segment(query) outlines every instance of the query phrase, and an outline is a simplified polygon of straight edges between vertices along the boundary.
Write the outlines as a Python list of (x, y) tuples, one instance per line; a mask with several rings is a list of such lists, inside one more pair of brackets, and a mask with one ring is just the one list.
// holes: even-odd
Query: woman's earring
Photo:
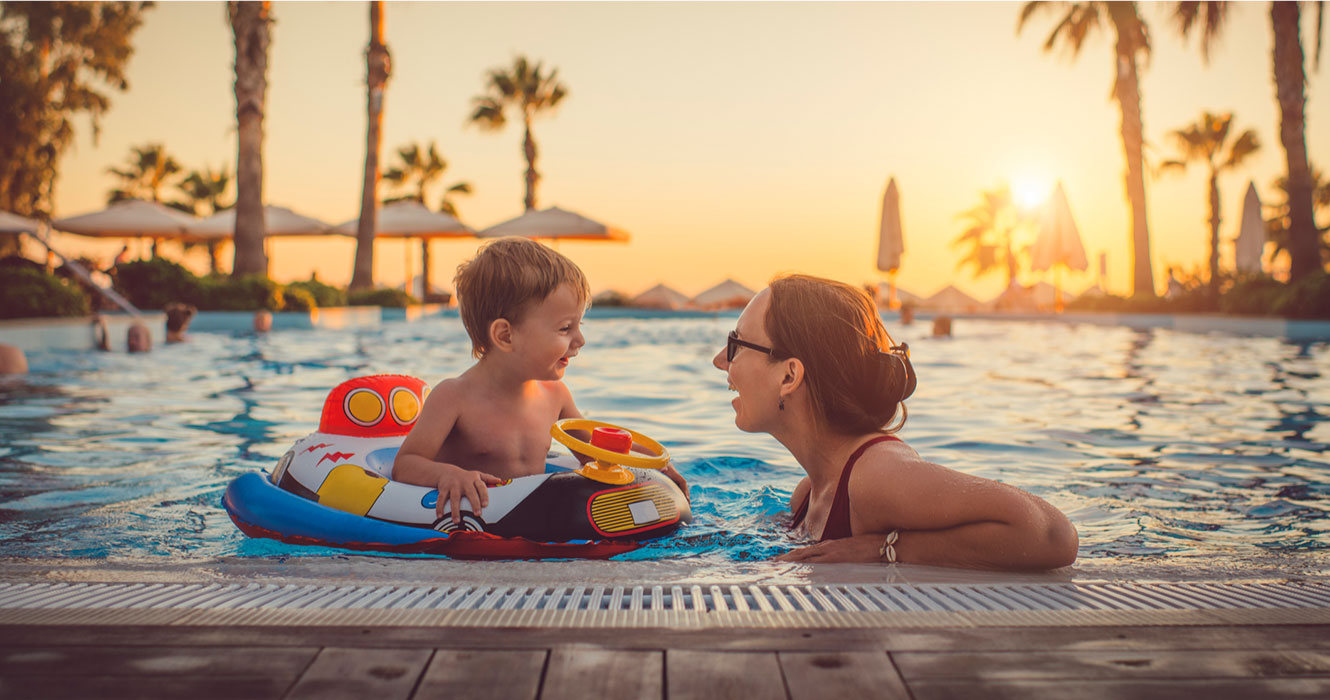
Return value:
[(778, 410), (782, 410), (783, 411), (785, 407), (785, 405), (783, 397), (779, 400), (778, 406)]

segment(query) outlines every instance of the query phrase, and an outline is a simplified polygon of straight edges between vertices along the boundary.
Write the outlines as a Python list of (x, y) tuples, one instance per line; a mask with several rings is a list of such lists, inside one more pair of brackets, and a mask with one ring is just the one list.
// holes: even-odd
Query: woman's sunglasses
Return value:
[(772, 348), (739, 339), (736, 331), (730, 331), (727, 337), (726, 352), (726, 363), (732, 362), (737, 352), (740, 347), (752, 349), (774, 356), (784, 354)]

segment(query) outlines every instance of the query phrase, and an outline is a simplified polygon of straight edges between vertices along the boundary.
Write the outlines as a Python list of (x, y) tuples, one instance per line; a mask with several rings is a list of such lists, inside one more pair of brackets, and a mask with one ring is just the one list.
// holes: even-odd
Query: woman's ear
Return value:
[(782, 361), (781, 365), (784, 371), (781, 381), (780, 392), (780, 396), (784, 398), (791, 395), (802, 386), (805, 378), (805, 367), (800, 359), (792, 357)]
[(513, 330), (512, 325), (507, 319), (499, 318), (491, 322), (489, 329), (489, 339), (491, 348), (497, 350), (505, 352), (511, 352), (513, 347)]

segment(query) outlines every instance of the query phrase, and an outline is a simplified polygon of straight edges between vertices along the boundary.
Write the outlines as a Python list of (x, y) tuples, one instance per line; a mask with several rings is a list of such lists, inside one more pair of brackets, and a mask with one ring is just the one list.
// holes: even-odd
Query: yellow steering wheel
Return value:
[[(666, 448), (658, 442), (637, 432), (604, 422), (581, 418), (571, 418), (558, 421), (552, 425), (550, 432), (552, 438), (575, 452), (592, 457), (593, 461), (576, 471), (585, 477), (605, 483), (624, 484), (631, 482), (634, 478), (623, 466), (645, 469), (663, 470), (670, 462), (670, 457)], [(615, 451), (574, 437), (567, 432), (571, 430), (585, 430), (593, 433), (597, 427), (626, 433), (632, 440), (624, 447), (629, 450), (631, 445), (638, 445), (652, 451), (654, 455)]]

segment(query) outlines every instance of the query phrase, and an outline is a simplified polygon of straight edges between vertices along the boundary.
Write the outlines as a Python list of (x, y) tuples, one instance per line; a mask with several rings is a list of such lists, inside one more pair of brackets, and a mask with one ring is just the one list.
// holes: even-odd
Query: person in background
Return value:
[(255, 312), (253, 319), (253, 330), (257, 333), (265, 333), (271, 331), (273, 322), (273, 318), (271, 312), (267, 310), (261, 309)]
[(111, 267), (127, 262), (130, 256), (130, 250), (129, 245), (125, 244), (122, 248), (120, 252), (116, 254)]
[(15, 346), (4, 344), (0, 344), (0, 375), (26, 374), (28, 371), (28, 366), (25, 355), (21, 349)]
[(103, 317), (99, 314), (93, 314), (91, 321), (91, 328), (93, 335), (93, 343), (94, 349), (103, 352), (111, 350), (107, 325)]
[(947, 316), (939, 316), (933, 319), (932, 337), (950, 337), (952, 334), (952, 319)]
[(1006, 570), (1043, 570), (1069, 566), (1078, 554), (1077, 530), (1062, 512), (1027, 491), (928, 462), (896, 435), (906, 420), (905, 400), (912, 394), (916, 381), (907, 346), (894, 344), (869, 297), (856, 287), (825, 279), (799, 275), (776, 279), (750, 301), (712, 365), (726, 372), (730, 388), (739, 394), (732, 403), (739, 430), (772, 434), (807, 473), (791, 494), (792, 527), (818, 543), (780, 555), (779, 560), (798, 562), (892, 562)]
[(164, 308), (167, 318), (166, 326), (167, 332), (165, 342), (169, 344), (183, 342), (185, 338), (185, 332), (198, 310), (194, 306), (173, 301)]
[(899, 312), (900, 323), (904, 326), (910, 325), (914, 319), (914, 305), (908, 302), (901, 305)]
[(1167, 284), (1165, 296), (1166, 299), (1174, 299), (1180, 296), (1183, 292), (1183, 287), (1181, 283), (1175, 275), (1176, 267), (1169, 267), (1168, 270)]
[(142, 353), (149, 352), (152, 348), (152, 338), (150, 330), (141, 321), (134, 321), (130, 326), (127, 332), (127, 350), (131, 353)]

